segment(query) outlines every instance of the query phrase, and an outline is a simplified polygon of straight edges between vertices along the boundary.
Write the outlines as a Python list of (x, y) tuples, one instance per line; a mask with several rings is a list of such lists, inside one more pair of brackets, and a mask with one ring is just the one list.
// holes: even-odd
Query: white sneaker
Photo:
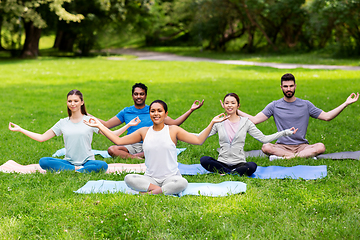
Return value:
[(279, 159), (285, 159), (282, 157), (274, 155), (270, 155), (269, 158), (270, 162), (271, 161)]

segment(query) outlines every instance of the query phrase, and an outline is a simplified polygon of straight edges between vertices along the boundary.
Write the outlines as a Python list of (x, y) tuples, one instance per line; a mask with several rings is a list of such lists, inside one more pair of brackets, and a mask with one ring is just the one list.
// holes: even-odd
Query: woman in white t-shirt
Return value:
[(229, 118), (221, 123), (214, 124), (209, 135), (209, 137), (217, 133), (219, 137), (219, 143), (220, 147), (218, 159), (207, 156), (201, 157), (200, 162), (205, 169), (212, 172), (225, 173), (232, 173), (241, 175), (245, 174), (249, 176), (256, 172), (257, 164), (253, 162), (246, 162), (244, 147), (246, 135), (248, 133), (257, 140), (263, 143), (271, 142), (272, 141), (283, 136), (289, 136), (296, 133), (298, 130), (293, 127), (289, 129), (275, 133), (271, 135), (264, 135), (248, 118), (237, 115), (237, 111), (240, 106), (239, 98), (237, 94), (233, 93), (227, 93), (224, 98), (223, 106)]
[[(98, 128), (90, 127), (84, 124), (84, 120), (88, 120), (91, 118), (87, 114), (82, 93), (78, 90), (72, 90), (67, 95), (67, 107), (68, 117), (59, 120), (53, 127), (42, 134), (35, 133), (24, 129), (13, 123), (9, 122), (9, 130), (16, 132), (20, 132), (33, 139), (40, 142), (46, 141), (56, 136), (63, 135), (66, 152), (64, 160), (50, 157), (45, 157), (40, 159), (39, 164), (43, 169), (53, 171), (70, 170), (74, 170), (78, 172), (95, 172), (106, 171), (108, 167), (107, 163), (105, 161), (95, 160), (94, 154), (92, 152), (91, 146), (93, 134), (99, 132)], [(126, 130), (129, 126), (138, 124), (140, 120), (134, 120), (124, 127), (113, 132), (119, 135)]]
[(134, 174), (128, 174), (125, 178), (125, 183), (131, 188), (137, 191), (152, 194), (158, 194), (163, 193), (168, 195), (173, 194), (177, 194), (181, 192), (186, 188), (188, 183), (186, 179), (182, 177), (178, 168), (176, 146), (178, 140), (192, 144), (201, 145), (206, 139), (214, 123), (228, 119), (222, 114), (214, 117), (208, 127), (201, 134), (197, 135), (190, 133), (175, 125), (165, 125), (164, 120), (168, 113), (166, 103), (160, 100), (156, 100), (150, 104), (150, 117), (153, 123), (152, 127), (144, 127), (127, 136), (120, 138), (114, 134), (102, 124), (99, 120), (92, 118), (86, 124), (93, 127), (97, 127), (112, 141), (118, 145), (132, 144), (138, 142), (143, 141), (143, 146), (145, 158), (146, 171), (144, 175)]

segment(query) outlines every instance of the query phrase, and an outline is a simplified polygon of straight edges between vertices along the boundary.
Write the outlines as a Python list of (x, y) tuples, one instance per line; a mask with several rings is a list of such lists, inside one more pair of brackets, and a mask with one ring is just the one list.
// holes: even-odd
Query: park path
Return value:
[[(111, 54), (133, 55), (137, 56), (137, 60), (144, 60), (167, 61), (179, 61), (202, 62), (212, 62), (222, 64), (242, 65), (253, 66), (271, 67), (281, 69), (293, 69), (297, 68), (316, 69), (324, 69), (333, 70), (337, 69), (344, 70), (360, 70), (360, 66), (349, 66), (327, 65), (322, 65), (300, 64), (280, 63), (258, 62), (247, 61), (235, 60), (220, 60), (205, 58), (190, 57), (186, 56), (181, 56), (169, 53), (156, 52), (150, 51), (127, 48), (128, 49), (109, 49), (105, 51)], [(124, 60), (124, 58), (118, 57), (109, 57), (108, 60)]]

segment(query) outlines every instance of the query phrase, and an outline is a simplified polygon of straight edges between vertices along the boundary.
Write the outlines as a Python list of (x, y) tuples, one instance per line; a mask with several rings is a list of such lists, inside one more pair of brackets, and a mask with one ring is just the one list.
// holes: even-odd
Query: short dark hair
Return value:
[(132, 95), (134, 92), (136, 87), (137, 88), (141, 88), (141, 89), (145, 90), (145, 94), (147, 95), (147, 89), (148, 89), (146, 85), (142, 83), (135, 83), (132, 87)]
[(288, 73), (284, 74), (281, 78), (281, 83), (282, 85), (283, 81), (294, 81), (295, 84), (295, 79), (294, 75), (290, 73)]
[(151, 107), (154, 103), (158, 103), (162, 105), (165, 111), (165, 113), (168, 112), (168, 108), (166, 103), (164, 101), (160, 100), (155, 100), (150, 104), (149, 109), (151, 109)]
[[(83, 98), (83, 94), (78, 90), (74, 89), (70, 91), (67, 95), (68, 98), (71, 95), (75, 95), (79, 96), (80, 100), (83, 101), (84, 101)], [(85, 106), (85, 101), (84, 103), (81, 107), (81, 112), (82, 114), (87, 115), (86, 107)], [(71, 117), (72, 115), (72, 114), (71, 110), (67, 107), (68, 116)]]

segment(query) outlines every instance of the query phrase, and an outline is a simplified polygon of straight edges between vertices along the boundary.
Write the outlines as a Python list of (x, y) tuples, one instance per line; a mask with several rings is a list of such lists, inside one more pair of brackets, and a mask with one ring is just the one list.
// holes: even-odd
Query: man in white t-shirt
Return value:
[(344, 108), (358, 100), (359, 94), (351, 93), (344, 103), (329, 112), (326, 112), (314, 106), (310, 101), (299, 99), (294, 96), (296, 88), (295, 78), (292, 74), (288, 73), (282, 76), (281, 81), (281, 87), (284, 97), (269, 104), (260, 112), (256, 116), (252, 116), (239, 110), (238, 109), (239, 116), (247, 117), (255, 124), (257, 124), (265, 121), (273, 115), (278, 131), (280, 131), (293, 127), (298, 128), (297, 133), (291, 136), (279, 138), (275, 144), (269, 143), (263, 145), (262, 150), (264, 153), (270, 155), (270, 160), (281, 158), (286, 158), (301, 157), (305, 158), (310, 157), (314, 157), (325, 152), (325, 147), (323, 143), (317, 143), (310, 145), (308, 141), (305, 139), (309, 118), (310, 117), (326, 121), (330, 121), (340, 114)]

